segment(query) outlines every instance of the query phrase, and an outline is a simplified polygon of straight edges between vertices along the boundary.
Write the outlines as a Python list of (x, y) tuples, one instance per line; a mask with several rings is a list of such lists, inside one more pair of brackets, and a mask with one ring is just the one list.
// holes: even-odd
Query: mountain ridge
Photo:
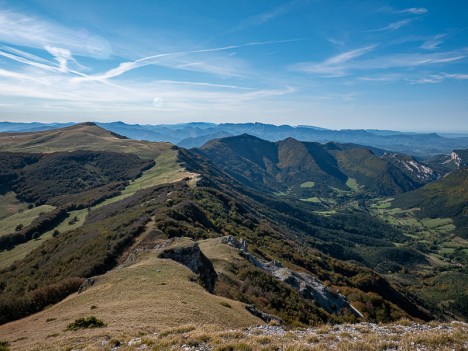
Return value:
[[(355, 143), (399, 152), (425, 158), (438, 154), (449, 153), (454, 149), (461, 149), (468, 148), (468, 135), (451, 138), (446, 138), (434, 133), (422, 133), (357, 129), (334, 130), (310, 126), (295, 126), (283, 125), (279, 126), (261, 123), (223, 123), (219, 124), (198, 122), (169, 125), (151, 125), (129, 124), (122, 122), (97, 122), (100, 126), (133, 139), (153, 141), (167, 141), (185, 147), (199, 147), (208, 140), (227, 135), (238, 135), (246, 133), (271, 141), (285, 140), (288, 136), (299, 140), (325, 143), (331, 141), (335, 141), (343, 143)], [(27, 131), (27, 124), (6, 122), (0, 122), (0, 132), (15, 129), (21, 131)], [(31, 128), (56, 128), (64, 125), (56, 124), (46, 125), (48, 124), (35, 123)]]
[[(378, 157), (369, 149), (363, 146), (352, 144), (340, 144), (336, 143), (322, 144), (310, 142), (302, 142), (290, 137), (284, 140), (276, 142), (271, 142), (246, 134), (242, 135), (212, 140), (200, 148), (192, 149), (197, 153), (224, 167), (228, 173), (249, 183), (257, 183), (261, 181), (270, 188), (277, 191), (286, 191), (292, 187), (295, 192), (302, 192), (329, 191), (334, 187), (348, 189), (347, 181), (352, 178), (358, 180), (359, 185), (365, 185), (369, 191), (373, 191), (383, 195), (389, 195), (417, 188), (429, 181), (435, 179), (435, 176), (428, 178), (420, 175), (420, 170), (434, 173), (431, 169), (418, 163), (413, 157), (407, 161), (393, 162), (398, 156), (393, 153), (393, 158)], [(409, 170), (406, 162), (410, 162), (415, 168)], [(309, 186), (305, 184), (312, 181), (315, 185)]]
[[(0, 135), (1, 154), (7, 157), (24, 155), (34, 157), (19, 163), (22, 168), (35, 160), (34, 154), (24, 152), (24, 144), (44, 158), (54, 156), (58, 151), (70, 154), (89, 146), (91, 152), (111, 150), (127, 157), (139, 156), (145, 162), (156, 163), (127, 183), (111, 198), (76, 211), (65, 210), (68, 217), (47, 230), (56, 234), (48, 236), (40, 226), (37, 230), (40, 237), (29, 241), (34, 245), (26, 255), (2, 269), (0, 276), (0, 307), (2, 322), (17, 319), (53, 304), (53, 311), (58, 311), (57, 302), (71, 294), (68, 301), (79, 301), (75, 292), (85, 279), (99, 279), (120, 274), (119, 265), (125, 262), (138, 265), (138, 259), (167, 241), (190, 240), (208, 251), (205, 256), (213, 264), (217, 277), (213, 288), (213, 274), (209, 286), (215, 294), (207, 299), (223, 308), (233, 300), (231, 308), (241, 308), (243, 303), (256, 306), (253, 313), (276, 316), (291, 326), (306, 326), (327, 321), (332, 323), (355, 321), (362, 318), (344, 308), (340, 311), (326, 311), (282, 280), (289, 271), (294, 279), (301, 277), (310, 282), (316, 279), (332, 293), (337, 290), (360, 312), (365, 320), (387, 322), (405, 318), (428, 320), (435, 318), (464, 318), (461, 296), (457, 295), (450, 301), (438, 296), (425, 295), (404, 281), (410, 276), (416, 287), (426, 285), (428, 276), (443, 281), (448, 278), (463, 281), (464, 271), (454, 263), (438, 263), (407, 234), (405, 229), (386, 221), (369, 210), (368, 201), (389, 201), (365, 191), (359, 184), (351, 184), (348, 173), (351, 166), (342, 171), (343, 163), (354, 165), (361, 154), (372, 165), (378, 162), (378, 167), (362, 168), (369, 179), (381, 178), (390, 169), (400, 170), (394, 162), (418, 162), (413, 158), (402, 155), (389, 155), (354, 144), (303, 142), (291, 138), (272, 143), (247, 134), (209, 141), (207, 147), (218, 153), (216, 158), (169, 144), (122, 139), (93, 124), (85, 124), (63, 130), (17, 134)], [(229, 254), (211, 242), (229, 235), (246, 242), (253, 257), (264, 262), (281, 263), (286, 269), (273, 275), (242, 257), (242, 253)], [(110, 317), (109, 308), (103, 305), (101, 315), (99, 298), (102, 285), (86, 287), (86, 296), (96, 296), (78, 311), (83, 314), (89, 306), (98, 306), (91, 312), (116, 328), (120, 324)], [(326, 196), (337, 202), (326, 205), (304, 200), (301, 196), (314, 193), (318, 199)], [(294, 185), (298, 192), (287, 196), (274, 186), (287, 183), (285, 191)], [(78, 315), (69, 310), (66, 317), (51, 324), (71, 323)], [(157, 287), (153, 286), (145, 292), (160, 304), (156, 294)], [(140, 276), (143, 282), (158, 271), (159, 260), (148, 275)], [(196, 274), (183, 277), (195, 285), (201, 278)], [(0, 327), (0, 335), (9, 328), (22, 321)], [(26, 317), (32, 328), (43, 324)], [(88, 177), (99, 179), (102, 175), (91, 172)], [(46, 308), (40, 315), (52, 318)], [(110, 280), (111, 286), (119, 286), (117, 281)], [(67, 157), (60, 167), (71, 162)], [(324, 207), (336, 209), (324, 213)], [(15, 170), (16, 160), (8, 170)], [(52, 200), (45, 196), (45, 204)]]

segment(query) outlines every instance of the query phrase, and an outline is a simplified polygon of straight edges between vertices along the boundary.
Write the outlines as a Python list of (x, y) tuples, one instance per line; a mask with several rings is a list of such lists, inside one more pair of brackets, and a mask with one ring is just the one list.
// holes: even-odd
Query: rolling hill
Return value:
[(301, 142), (291, 138), (276, 142), (271, 142), (245, 134), (240, 136), (217, 139), (209, 142), (199, 149), (194, 149), (195, 152), (209, 159), (215, 164), (221, 167), (228, 173), (240, 181), (254, 187), (262, 186), (264, 190), (293, 193), (302, 198), (312, 197), (317, 193), (328, 193), (335, 188), (343, 190), (350, 190), (348, 180), (353, 179), (368, 192), (372, 192), (381, 195), (391, 195), (417, 188), (434, 179), (434, 172), (428, 167), (422, 165), (413, 158), (408, 156), (393, 154), (380, 157), (368, 148), (353, 144), (343, 144), (333, 143), (323, 144), (307, 142)]
[[(84, 332), (80, 345), (97, 345), (102, 339), (125, 338), (136, 334), (147, 335), (190, 322), (236, 328), (259, 323), (259, 319), (303, 327), (324, 323), (366, 321), (389, 322), (404, 318), (428, 320), (435, 318), (464, 318), (460, 308), (437, 296), (419, 294), (397, 279), (391, 279), (380, 269), (383, 258), (387, 267), (399, 267), (393, 273), (398, 279), (400, 270), (453, 272), (455, 266), (436, 266), (403, 231), (373, 215), (364, 207), (348, 206), (326, 215), (317, 212), (313, 204), (279, 193), (293, 188), (300, 195), (319, 189), (334, 194), (340, 190), (361, 196), (348, 188), (350, 175), (361, 175), (370, 184), (392, 184), (392, 191), (405, 191), (405, 186), (416, 180), (399, 168), (401, 161), (378, 156), (366, 148), (354, 145), (306, 143), (291, 138), (275, 143), (247, 135), (218, 139), (193, 152), (170, 144), (128, 140), (89, 123), (49, 131), (0, 134), (0, 152), (4, 160), (2, 174), (7, 183), (2, 196), (0, 224), (25, 219), (25, 230), (34, 225), (34, 231), (28, 241), (0, 251), (0, 324), (0, 340), (7, 340), (17, 349), (45, 348), (61, 340), (63, 346), (76, 342), (76, 332), (62, 331), (77, 318), (96, 316), (107, 327)], [(81, 195), (75, 200), (73, 196), (114, 182), (120, 186), (107, 196), (81, 206), (72, 206), (67, 202), (86, 199)], [(51, 212), (21, 217), (28, 206), (34, 211), (36, 205), (51, 206)], [(230, 237), (243, 244), (228, 245), (223, 240)], [(83, 181), (75, 190), (71, 178)], [(57, 220), (44, 220), (53, 210)], [(362, 171), (353, 165), (362, 158)], [(440, 312), (437, 303), (445, 304), (446, 312)], [(43, 183), (46, 179), (41, 172), (45, 172), (52, 183)], [(417, 276), (414, 280), (421, 285), (424, 278)], [(413, 159), (401, 156), (401, 160), (410, 163)], [(19, 248), (23, 254), (14, 256)]]
[[(434, 133), (428, 134), (380, 130), (333, 130), (310, 126), (303, 126), (275, 125), (260, 123), (227, 123), (219, 124), (198, 122), (168, 125), (150, 125), (128, 124), (121, 122), (109, 122), (107, 123), (98, 123), (101, 127), (132, 139), (170, 142), (185, 148), (200, 147), (210, 140), (221, 137), (248, 134), (263, 139), (274, 142), (286, 139), (290, 137), (303, 141), (326, 143), (330, 142), (351, 143), (389, 150), (422, 158), (426, 158), (440, 154), (448, 154), (455, 149), (466, 149), (468, 145), (468, 136), (460, 135), (449, 137), (442, 136)], [(35, 131), (65, 127), (65, 124), (23, 123), (0, 122), (0, 132), (16, 132)]]
[(430, 183), (419, 189), (399, 195), (392, 202), (392, 206), (406, 209), (411, 208), (418, 208), (417, 215), (421, 218), (427, 217), (431, 218), (448, 217), (453, 219), (457, 227), (458, 233), (466, 239), (468, 238), (468, 167), (463, 167), (434, 182)]

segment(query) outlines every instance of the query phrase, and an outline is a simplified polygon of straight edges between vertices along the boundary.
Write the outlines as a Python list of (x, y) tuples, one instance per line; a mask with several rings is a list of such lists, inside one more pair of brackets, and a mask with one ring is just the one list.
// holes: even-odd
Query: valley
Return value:
[(415, 0), (343, 1), (284, 0), (186, 1), (0, 0), (0, 301), (0, 351), (468, 351), (468, 1)]
[[(133, 350), (137, 345), (182, 347), (181, 334), (193, 345), (213, 345), (221, 349), (231, 344), (257, 350), (278, 342), (307, 348), (307, 341), (298, 341), (294, 329), (349, 323), (404, 323), (459, 320), (460, 324), (445, 324), (451, 335), (459, 335), (466, 327), (466, 266), (468, 254), (465, 223), (466, 203), (466, 169), (461, 164), (445, 176), (412, 157), (354, 144), (303, 142), (290, 138), (275, 143), (244, 134), (210, 141), (202, 147), (189, 150), (162, 143), (126, 139), (89, 122), (61, 129), (17, 134), (0, 134), (2, 194), (0, 225), (0, 339), (19, 350), (75, 347), (79, 349), (118, 346)], [(93, 316), (106, 325), (101, 328), (84, 329), (80, 337), (65, 328), (76, 320)], [(452, 336), (442, 341), (430, 327), (426, 339), (420, 338), (421, 345), (463, 345), (465, 339)], [(269, 323), (275, 332), (262, 344), (245, 328)], [(320, 329), (308, 329), (318, 348), (322, 340)], [(355, 348), (379, 343), (360, 336)], [(432, 212), (429, 197), (436, 193), (440, 208)], [(246, 245), (233, 247), (222, 242), (227, 236)], [(236, 341), (222, 332), (228, 329), (240, 331)], [(342, 333), (355, 333), (352, 326), (343, 326)], [(285, 333), (292, 333), (294, 340), (284, 340)], [(200, 255), (194, 262), (188, 255)]]

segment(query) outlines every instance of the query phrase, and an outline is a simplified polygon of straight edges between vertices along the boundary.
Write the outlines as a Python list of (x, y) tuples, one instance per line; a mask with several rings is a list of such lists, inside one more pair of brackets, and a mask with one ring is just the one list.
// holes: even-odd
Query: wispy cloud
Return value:
[(39, 68), (50, 71), (60, 71), (60, 69), (52, 62), (26, 52), (5, 46), (0, 46), (0, 56), (5, 57), (14, 61)]
[(392, 82), (397, 81), (402, 79), (402, 75), (400, 74), (379, 74), (381, 75), (376, 75), (364, 76), (357, 78), (362, 81), (377, 82)]
[(315, 73), (324, 75), (332, 77), (337, 77), (341, 76), (346, 75), (346, 69), (345, 64), (349, 61), (362, 56), (372, 51), (377, 45), (373, 45), (345, 52), (329, 58), (321, 63), (307, 62), (299, 63), (291, 67), (296, 71), (300, 71), (308, 73)]
[(95, 75), (90, 75), (74, 78), (72, 82), (78, 82), (96, 80), (106, 80), (120, 76), (138, 68), (150, 65), (157, 65), (168, 66), (173, 68), (195, 70), (222, 76), (235, 76), (239, 73), (230, 68), (212, 64), (205, 61), (188, 62), (182, 64), (169, 60), (175, 57), (185, 57), (189, 55), (210, 53), (217, 52), (226, 51), (248, 47), (286, 43), (300, 40), (302, 39), (292, 39), (288, 40), (269, 41), (257, 42), (252, 42), (240, 45), (233, 45), (221, 47), (195, 50), (184, 51), (160, 54), (146, 57), (137, 60), (120, 63), (118, 66), (103, 73)]
[(0, 9), (0, 42), (27, 47), (43, 49), (45, 47), (59, 47), (69, 50), (78, 55), (97, 58), (102, 58), (104, 54), (108, 55), (111, 44), (105, 39), (97, 36), (89, 35), (84, 35), (78, 30), (74, 30), (49, 20), (37, 17), (25, 15), (12, 10)]
[(464, 49), (450, 52), (428, 53), (392, 54), (375, 56), (371, 58), (356, 60), (358, 58), (373, 50), (376, 46), (367, 47), (347, 52), (330, 58), (322, 62), (304, 62), (292, 66), (292, 70), (315, 74), (319, 74), (326, 77), (340, 77), (351, 74), (356, 71), (366, 71), (392, 69), (414, 67), (439, 64), (447, 64), (459, 61), (467, 57), (468, 53), (468, 49)]
[(359, 92), (350, 92), (348, 93), (340, 94), (336, 93), (326, 94), (327, 95), (317, 96), (313, 97), (314, 100), (320, 100), (318, 101), (329, 100), (335, 100), (345, 102), (351, 102), (355, 101), (357, 96), (361, 95), (361, 93)]
[(266, 23), (276, 18), (284, 15), (291, 12), (300, 9), (310, 2), (306, 0), (292, 0), (282, 5), (269, 10), (254, 16), (249, 17), (242, 21), (239, 25), (232, 29), (227, 32), (242, 30), (251, 27), (258, 26)]
[(345, 45), (345, 42), (332, 37), (327, 37), (326, 40), (330, 42), (332, 44), (336, 46), (341, 46)]
[(392, 14), (404, 14), (421, 15), (425, 14), (429, 12), (427, 8), (419, 7), (415, 7), (402, 9), (400, 10), (387, 6), (378, 9), (377, 12), (382, 12)]
[(397, 11), (395, 12), (400, 13), (412, 14), (419, 15), (425, 14), (429, 12), (426, 8), (418, 8), (412, 7), (414, 8), (409, 8)]
[(441, 73), (439, 74), (429, 75), (421, 78), (409, 80), (413, 84), (435, 84), (443, 82), (443, 81), (448, 79), (459, 80), (468, 80), (468, 74), (464, 74), (456, 73), (457, 74), (449, 73)]
[(447, 36), (444, 34), (440, 34), (436, 35), (430, 39), (425, 41), (421, 46), (421, 48), (428, 50), (433, 50), (439, 48), (439, 45), (443, 43), (444, 39)]
[(45, 50), (46, 50), (55, 58), (59, 65), (59, 70), (63, 72), (67, 72), (68, 70), (68, 63), (69, 61), (77, 63), (76, 62), (76, 61), (73, 57), (70, 51), (71, 50), (66, 49), (49, 46), (45, 46)]
[[(38, 81), (36, 82), (42, 81), (36, 77), (33, 77), (30, 75), (17, 72), (3, 69), (0, 68), (0, 77), (8, 78), (12, 78), (16, 80), (22, 81), (27, 80)], [(42, 80), (43, 82), (46, 80)]]
[[(55, 109), (69, 114), (75, 111), (95, 113), (99, 111), (116, 113), (114, 111), (151, 114), (155, 111), (162, 113), (180, 113), (180, 111), (217, 111), (221, 114), (225, 111), (233, 111), (246, 107), (248, 103), (262, 104), (262, 101), (267, 101), (296, 92), (296, 88), (292, 87), (259, 88), (259, 84), (255, 84), (255, 88), (235, 85), (205, 82), (158, 80), (121, 80), (119, 85), (108, 82), (105, 77), (95, 77), (87, 79), (87, 75), (68, 67), (73, 58), (68, 51), (57, 48), (48, 48), (56, 62), (50, 61), (21, 50), (0, 46), (0, 55), (24, 65), (24, 69), (9, 70), (0, 68), (0, 97), (9, 103), (9, 108), (27, 98), (29, 109), (36, 111)], [(80, 84), (73, 84), (73, 78), (85, 78)], [(155, 99), (164, 103), (158, 105), (154, 103)], [(249, 43), (248, 45), (260, 45), (264, 43)], [(121, 94), (123, 89), (127, 90), (125, 94)], [(210, 51), (211, 49), (197, 51)]]
[[(78, 76), (84, 78), (88, 76), (80, 71), (68, 68), (66, 64), (62, 64), (59, 60), (58, 64), (27, 52), (6, 46), (0, 46), (0, 56), (5, 57), (17, 62), (42, 70), (49, 72), (54, 72), (68, 79), (72, 76)], [(47, 82), (53, 77), (42, 74), (42, 76), (33, 76), (30, 80), (37, 79), (38, 81)], [(124, 90), (129, 90), (126, 88), (104, 80), (94, 79), (103, 84), (115, 87)], [(59, 48), (54, 48), (54, 51), (58, 57), (60, 52), (68, 57), (68, 53)], [(66, 59), (74, 61), (79, 67), (83, 67), (72, 58)]]
[(370, 32), (389, 31), (394, 31), (399, 29), (410, 24), (414, 19), (406, 19), (395, 22), (393, 22), (384, 27), (368, 31)]
[(344, 63), (353, 59), (361, 56), (373, 50), (376, 46), (377, 45), (373, 45), (365, 47), (345, 52), (341, 54), (332, 57), (328, 59), (323, 63), (328, 66), (332, 65), (336, 65)]

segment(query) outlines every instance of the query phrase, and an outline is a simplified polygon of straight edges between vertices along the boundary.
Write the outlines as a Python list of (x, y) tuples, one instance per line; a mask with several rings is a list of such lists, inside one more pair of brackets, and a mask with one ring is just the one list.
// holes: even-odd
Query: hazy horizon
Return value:
[(391, 131), (395, 132), (423, 134), (435, 133), (443, 135), (451, 135), (468, 136), (468, 132), (458, 131), (447, 131), (427, 130), (423, 130), (415, 131), (417, 130), (389, 129), (367, 128), (327, 128), (316, 125), (297, 124), (299, 125), (285, 123), (281, 124), (258, 122), (260, 121), (240, 122), (235, 122), (231, 121), (219, 122), (195, 121), (174, 123), (158, 123), (154, 124), (150, 123), (138, 123), (137, 121), (129, 122), (124, 122), (119, 120), (99, 121), (94, 120), (72, 121), (65, 121), (61, 122), (55, 121), (47, 122), (43, 122), (35, 120), (29, 121), (21, 121), (1, 120), (0, 123), (22, 123), (26, 124), (30, 123), (53, 124), (59, 124), (63, 123), (72, 124), (76, 124), (89, 122), (94, 123), (124, 123), (127, 125), (139, 125), (143, 126), (148, 125), (160, 125), (162, 126), (194, 124), (212, 124), (216, 125), (221, 124), (240, 124), (245, 123), (258, 124), (256, 123), (278, 126), (290, 126), (295, 128), (300, 127), (310, 127), (337, 131), (344, 130), (363, 130), (370, 131), (374, 130), (383, 131)]
[(279, 125), (308, 125), (331, 129), (374, 129), (410, 132), (468, 133), (468, 36), (468, 4), (458, 2), (422, 1), (327, 1), (323, 0), (259, 1), (159, 1), (117, 2), (26, 0), (0, 2), (0, 109), (3, 119), (15, 122), (121, 121), (142, 124), (169, 124), (193, 122), (235, 123), (258, 122)]

